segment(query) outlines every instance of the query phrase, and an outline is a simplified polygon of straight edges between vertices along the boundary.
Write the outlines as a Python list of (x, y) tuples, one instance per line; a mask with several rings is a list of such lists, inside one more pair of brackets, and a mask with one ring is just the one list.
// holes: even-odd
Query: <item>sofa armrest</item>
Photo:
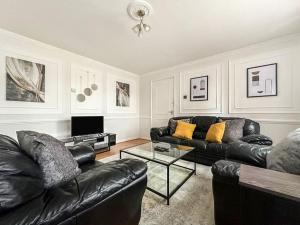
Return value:
[(271, 146), (267, 146), (254, 144), (250, 144), (245, 142), (239, 141), (230, 144), (227, 151), (226, 152), (226, 159), (235, 161), (239, 161), (239, 162), (251, 165), (264, 168), (266, 167), (266, 158), (267, 154), (271, 151)]
[(150, 134), (151, 138), (151, 140), (158, 140), (159, 138), (160, 137), (165, 135), (169, 135), (169, 128), (167, 127), (162, 127), (158, 128), (151, 128)]
[(272, 145), (273, 143), (272, 139), (269, 137), (264, 135), (258, 134), (250, 134), (252, 135), (248, 135), (241, 138), (240, 140), (244, 142), (252, 144), (265, 145)]
[(228, 183), (233, 183), (238, 184), (239, 180), (240, 166), (241, 164), (237, 162), (230, 161), (224, 160), (220, 160), (218, 161), (212, 165), (212, 169), (211, 170), (213, 175), (213, 179), (216, 180), (222, 181)]
[(76, 145), (72, 146), (69, 146), (68, 148), (71, 153), (79, 165), (79, 166), (84, 164), (87, 163), (94, 162), (95, 160), (96, 155), (94, 149), (90, 146), (86, 144), (81, 143), (81, 144)]

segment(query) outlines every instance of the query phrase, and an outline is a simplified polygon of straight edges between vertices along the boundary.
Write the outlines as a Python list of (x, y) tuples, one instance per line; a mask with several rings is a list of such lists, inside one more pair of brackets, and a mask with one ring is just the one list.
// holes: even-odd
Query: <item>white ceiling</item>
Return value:
[(152, 31), (139, 38), (130, 29), (137, 23), (130, 19), (126, 10), (129, 0), (0, 0), (0, 27), (29, 37), (97, 60), (135, 73), (141, 74), (186, 62), (217, 53), (226, 51), (287, 34), (300, 32), (300, 0), (148, 0), (152, 5), (154, 9), (153, 15), (144, 21), (152, 26)]

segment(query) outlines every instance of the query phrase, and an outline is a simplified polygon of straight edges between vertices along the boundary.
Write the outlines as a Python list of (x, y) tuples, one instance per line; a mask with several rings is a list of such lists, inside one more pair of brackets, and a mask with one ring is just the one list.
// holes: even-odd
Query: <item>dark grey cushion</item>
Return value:
[(170, 119), (169, 122), (170, 135), (173, 135), (175, 133), (177, 125), (177, 121), (182, 121), (188, 123), (190, 123), (191, 119), (190, 121), (190, 118), (186, 118), (188, 119), (182, 119), (178, 120)]
[(299, 128), (294, 131), (290, 133), (287, 137), (275, 146), (274, 146), (272, 150), (267, 156), (267, 168), (269, 169), (276, 170), (282, 172), (292, 173), (293, 174), (300, 175), (300, 128)]
[(173, 135), (175, 133), (177, 125), (177, 121), (173, 119), (170, 119), (169, 122), (170, 135)]
[(17, 134), (18, 139), (21, 149), (25, 151), (34, 161), (38, 163), (42, 171), (44, 182), (45, 188), (50, 188), (64, 183), (74, 178), (79, 175), (81, 171), (78, 167), (77, 163), (70, 152), (64, 145), (62, 142), (49, 135), (35, 132), (33, 131), (18, 131)]
[(222, 141), (227, 143), (236, 141), (243, 137), (243, 128), (245, 123), (245, 119), (236, 119), (232, 120), (226, 120), (225, 127), (224, 135), (223, 136)]

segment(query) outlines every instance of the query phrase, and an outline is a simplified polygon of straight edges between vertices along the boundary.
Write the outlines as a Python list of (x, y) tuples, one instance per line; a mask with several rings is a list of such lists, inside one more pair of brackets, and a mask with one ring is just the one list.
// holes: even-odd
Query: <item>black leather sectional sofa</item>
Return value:
[[(196, 147), (196, 154), (192, 153), (186, 156), (184, 159), (194, 161), (206, 165), (211, 165), (215, 162), (219, 160), (225, 159), (225, 154), (229, 147), (229, 143), (224, 143), (220, 144), (216, 143), (209, 143), (205, 141), (206, 134), (210, 126), (215, 123), (228, 120), (239, 119), (235, 117), (226, 117), (204, 116), (196, 116), (192, 117), (175, 117), (171, 119), (178, 120), (190, 118), (192, 124), (196, 124), (196, 128), (193, 135), (193, 139), (189, 140), (177, 138), (170, 135), (170, 130), (169, 125), (165, 127), (156, 128), (152, 128), (150, 134), (152, 141), (159, 141), (164, 142), (184, 145)], [(260, 134), (260, 127), (259, 123), (249, 119), (246, 119), (243, 131), (244, 138), (243, 136), (242, 141), (254, 144), (267, 145), (272, 145), (272, 140), (265, 136)]]
[(146, 187), (147, 180), (146, 171), (147, 169), (146, 164), (139, 160), (127, 159), (112, 162), (104, 164), (95, 160), (95, 154), (92, 148), (85, 145), (77, 146), (70, 150), (80, 166), (82, 173), (75, 179), (59, 187), (46, 190), (43, 186), (43, 183), (39, 166), (20, 150), (18, 143), (9, 137), (0, 134), (0, 224), (3, 225), (138, 225), (141, 214), (141, 203)]

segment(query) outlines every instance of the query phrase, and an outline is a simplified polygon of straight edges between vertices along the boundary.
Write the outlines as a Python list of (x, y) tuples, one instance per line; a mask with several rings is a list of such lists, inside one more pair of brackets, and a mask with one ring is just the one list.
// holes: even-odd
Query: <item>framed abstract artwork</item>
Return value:
[(6, 56), (6, 101), (33, 102), (45, 103), (45, 65), (38, 63), (15, 58)]
[(272, 63), (274, 64), (270, 64), (259, 66), (247, 68), (247, 98), (258, 97), (277, 96), (277, 63)]
[(116, 106), (121, 107), (129, 107), (130, 105), (130, 84), (118, 81), (116, 81)]
[(207, 101), (208, 99), (208, 76), (202, 76), (200, 77), (195, 77), (190, 79), (190, 101)]

